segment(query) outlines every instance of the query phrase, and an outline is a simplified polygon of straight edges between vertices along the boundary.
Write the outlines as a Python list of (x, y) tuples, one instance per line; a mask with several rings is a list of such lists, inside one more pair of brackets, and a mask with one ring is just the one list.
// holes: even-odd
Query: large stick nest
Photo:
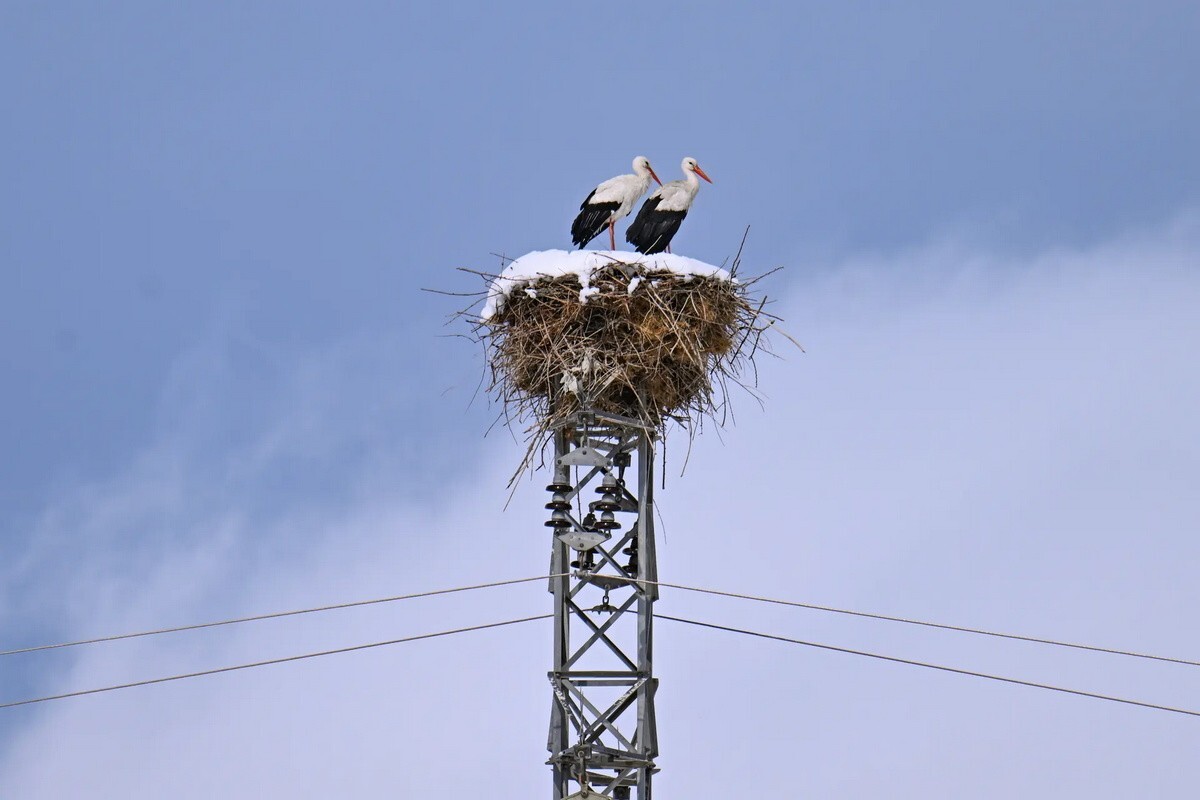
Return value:
[(586, 293), (577, 275), (543, 277), (523, 288), (514, 289), (496, 314), (477, 323), (477, 334), (486, 346), (491, 378), (489, 392), (500, 401), (509, 419), (530, 419), (531, 449), (580, 408), (628, 417), (662, 433), (671, 420), (693, 431), (707, 418), (722, 426), (728, 418), (728, 387), (731, 382), (753, 392), (758, 377), (753, 358), (764, 348), (763, 335), (777, 318), (763, 311), (766, 300), (750, 296), (755, 280), (743, 281), (648, 270), (644, 264), (614, 261), (593, 271)]

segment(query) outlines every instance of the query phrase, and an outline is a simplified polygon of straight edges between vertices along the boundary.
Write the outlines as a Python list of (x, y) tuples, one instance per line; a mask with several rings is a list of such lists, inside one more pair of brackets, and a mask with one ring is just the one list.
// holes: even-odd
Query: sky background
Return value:
[[(1200, 472), (1200, 149), (1200, 9), (1193, 3), (682, 4), (90, 3), (0, 3), (0, 387), (0, 648), (537, 574), (547, 563), (541, 475), (522, 483), (506, 511), (506, 481), (523, 451), (476, 392), (484, 362), (449, 317), (461, 304), (418, 288), (474, 291), (479, 281), (453, 268), (497, 269), (495, 255), (569, 246), (569, 224), (587, 191), (644, 153), (668, 181), (688, 154), (710, 174), (674, 250), (716, 264), (732, 256), (748, 224), (745, 270), (785, 269), (762, 284), (804, 348), (760, 365), (765, 410), (741, 396), (734, 428), (700, 438), (681, 476), (682, 437), (669, 441), (659, 569), (665, 580), (1195, 658)], [(544, 796), (550, 628), (531, 625), (0, 712), (0, 797), (415, 796), (422, 793)], [(1182, 796), (1197, 784), (1200, 720), (689, 628), (658, 629), (661, 796)], [(0, 659), (0, 702), (549, 611), (550, 597), (530, 584), (491, 593)], [(668, 613), (1200, 710), (1200, 671), (670, 594), (659, 607)]]

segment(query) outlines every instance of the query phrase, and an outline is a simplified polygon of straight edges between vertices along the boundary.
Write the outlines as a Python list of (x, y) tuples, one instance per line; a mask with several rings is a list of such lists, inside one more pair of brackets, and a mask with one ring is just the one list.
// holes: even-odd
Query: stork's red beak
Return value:
[(662, 187), (662, 183), (652, 168), (647, 165), (647, 167), (652, 177), (657, 184)]
[(711, 184), (713, 182), (701, 168), (697, 165), (694, 170), (696, 174)]

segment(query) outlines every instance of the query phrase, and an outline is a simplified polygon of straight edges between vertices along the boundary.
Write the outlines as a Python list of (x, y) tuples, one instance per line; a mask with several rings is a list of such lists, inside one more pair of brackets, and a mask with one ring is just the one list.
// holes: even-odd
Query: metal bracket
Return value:
[(557, 464), (564, 466), (586, 466), (607, 467), (610, 463), (609, 457), (589, 446), (583, 445), (557, 458)]
[(582, 552), (590, 550), (609, 540), (612, 534), (606, 531), (595, 531), (573, 530), (556, 535), (558, 539), (573, 549)]

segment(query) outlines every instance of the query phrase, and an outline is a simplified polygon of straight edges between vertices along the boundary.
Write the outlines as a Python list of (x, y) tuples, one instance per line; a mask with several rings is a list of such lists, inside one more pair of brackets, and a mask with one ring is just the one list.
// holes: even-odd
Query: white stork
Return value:
[(626, 239), (639, 253), (652, 254), (670, 250), (670, 243), (688, 212), (699, 189), (698, 176), (711, 183), (713, 182), (700, 167), (694, 158), (687, 157), (680, 163), (686, 178), (664, 184), (647, 199), (627, 231)]
[(580, 207), (580, 212), (573, 222), (571, 229), (573, 243), (581, 249), (607, 226), (610, 233), (610, 249), (615, 250), (615, 224), (617, 220), (629, 215), (636, 201), (642, 197), (649, 187), (651, 179), (662, 185), (646, 157), (638, 155), (632, 163), (634, 173), (614, 177), (599, 184), (585, 199)]

